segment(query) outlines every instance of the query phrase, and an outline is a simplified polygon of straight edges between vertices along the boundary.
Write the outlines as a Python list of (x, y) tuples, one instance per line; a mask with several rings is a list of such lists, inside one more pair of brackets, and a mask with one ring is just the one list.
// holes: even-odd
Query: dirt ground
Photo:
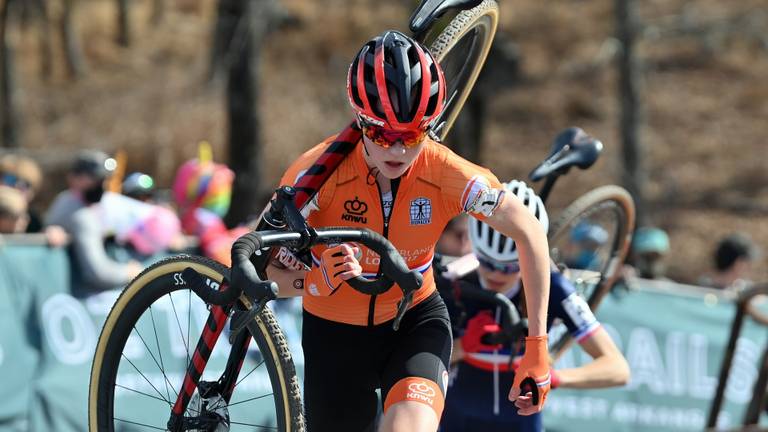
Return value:
[[(638, 48), (644, 67), (642, 90), (645, 123), (640, 136), (646, 148), (650, 222), (669, 231), (673, 250), (670, 259), (671, 276), (682, 281), (695, 281), (708, 267), (715, 242), (732, 231), (748, 232), (765, 251), (755, 270), (756, 279), (768, 280), (768, 176), (765, 138), (768, 127), (768, 0), (717, 1), (647, 0), (640, 2), (640, 18), (647, 26)], [(129, 171), (140, 170), (155, 176), (160, 186), (168, 186), (178, 165), (196, 153), (196, 143), (204, 138), (213, 144), (215, 157), (223, 159), (226, 131), (222, 82), (205, 83), (215, 6), (212, 0), (176, 0), (161, 26), (148, 25), (149, 0), (133, 1), (134, 42), (124, 49), (114, 44), (114, 1), (96, 0), (81, 3), (76, 16), (89, 74), (74, 82), (65, 77), (60, 52), (56, 51), (54, 76), (47, 82), (40, 77), (39, 40), (35, 22), (13, 29), (17, 63), (17, 97), (23, 112), (23, 149), (39, 160), (50, 175), (36, 206), (43, 209), (55, 193), (65, 187), (62, 173), (72, 149), (89, 147), (128, 151)], [(619, 122), (616, 76), (611, 58), (616, 49), (612, 1), (502, 0), (500, 32), (520, 46), (523, 81), (497, 93), (490, 106), (481, 160), (503, 179), (522, 178), (546, 155), (550, 141), (561, 128), (576, 125), (602, 140), (606, 148), (600, 161), (589, 171), (572, 173), (554, 190), (552, 213), (592, 187), (621, 181)], [(388, 27), (404, 29), (413, 1), (284, 0), (282, 4), (301, 24), (271, 33), (262, 55), (261, 110), (268, 178), (276, 180), (294, 156), (341, 128), (350, 118), (344, 87), (346, 67), (362, 41)], [(695, 30), (703, 25), (710, 31)]]

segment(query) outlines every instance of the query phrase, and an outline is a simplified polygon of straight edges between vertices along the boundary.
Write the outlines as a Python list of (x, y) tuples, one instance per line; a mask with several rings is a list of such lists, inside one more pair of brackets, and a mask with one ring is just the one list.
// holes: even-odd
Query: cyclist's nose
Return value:
[(400, 155), (405, 154), (406, 150), (406, 148), (403, 144), (402, 140), (398, 140), (388, 148), (391, 154)]

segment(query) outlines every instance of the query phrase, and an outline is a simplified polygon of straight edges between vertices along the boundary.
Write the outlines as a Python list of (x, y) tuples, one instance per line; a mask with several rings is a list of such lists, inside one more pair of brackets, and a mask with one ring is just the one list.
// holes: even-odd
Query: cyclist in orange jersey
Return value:
[[(505, 409), (516, 410), (524, 416), (540, 412), (549, 388), (549, 370), (546, 337), (546, 312), (549, 290), (549, 257), (545, 231), (517, 197), (505, 196), (503, 186), (490, 171), (466, 161), (436, 141), (429, 132), (443, 110), (446, 91), (444, 77), (439, 65), (423, 46), (398, 31), (387, 31), (364, 45), (350, 66), (347, 86), (349, 99), (363, 133), (360, 140), (302, 212), (313, 227), (342, 226), (369, 228), (387, 237), (402, 255), (411, 269), (423, 272), (424, 283), (414, 294), (413, 303), (396, 331), (391, 324), (403, 292), (395, 287), (384, 294), (370, 296), (359, 293), (344, 281), (358, 275), (375, 277), (379, 270), (378, 256), (364, 247), (348, 244), (313, 248), (309, 267), (282, 249), (267, 272), (280, 286), (282, 296), (303, 295), (304, 400), (309, 431), (373, 431), (378, 423), (381, 431), (436, 431), (441, 416), (447, 385), (452, 338), (447, 310), (435, 287), (432, 265), (435, 244), (448, 221), (462, 212), (486, 222), (518, 243), (530, 325), (527, 347), (508, 398), (513, 401)], [(292, 184), (334, 140), (330, 138), (302, 155), (285, 173), (280, 184)], [(535, 381), (540, 400), (534, 405), (534, 393), (519, 394), (521, 381), (528, 376)], [(376, 390), (380, 390), (383, 407), (379, 405)], [(377, 423), (377, 412), (384, 412)]]

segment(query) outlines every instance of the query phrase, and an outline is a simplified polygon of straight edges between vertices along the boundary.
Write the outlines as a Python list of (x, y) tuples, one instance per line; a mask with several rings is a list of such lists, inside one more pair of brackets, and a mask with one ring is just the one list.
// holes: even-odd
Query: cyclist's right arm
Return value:
[(280, 268), (272, 262), (266, 270), (269, 279), (277, 283), (279, 288), (278, 295), (279, 298), (302, 296), (304, 292), (304, 281), (307, 271), (288, 269), (290, 268)]

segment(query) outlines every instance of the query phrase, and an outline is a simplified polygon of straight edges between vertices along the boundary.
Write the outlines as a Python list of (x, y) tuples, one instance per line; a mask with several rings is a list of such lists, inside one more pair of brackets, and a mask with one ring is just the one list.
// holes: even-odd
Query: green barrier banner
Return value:
[[(120, 292), (110, 291), (78, 299), (70, 295), (69, 261), (65, 251), (40, 247), (14, 247), (0, 248), (0, 326), (0, 374), (4, 381), (0, 389), (0, 431), (38, 431), (79, 432), (88, 430), (87, 415), (90, 374), (95, 348), (104, 323)], [(164, 429), (192, 352), (209, 312), (201, 301), (186, 290), (163, 296), (153, 303), (152, 311), (144, 314), (129, 334), (116, 380), (115, 418), (119, 418), (116, 431)], [(233, 425), (231, 430), (261, 430), (257, 427), (274, 428), (274, 403), (268, 395), (272, 392), (269, 376), (252, 341), (229, 411), (230, 417), (248, 425)], [(272, 304), (287, 336), (292, 342), (291, 348), (299, 373), (303, 362), (298, 331), (300, 303), (280, 301)], [(214, 348), (202, 379), (212, 381), (219, 377), (226, 363), (229, 345), (226, 329)], [(178, 283), (181, 275), (170, 275), (161, 285)]]
[[(735, 310), (734, 304), (715, 294), (689, 294), (690, 290), (668, 282), (662, 291), (652, 288), (649, 282), (638, 281), (638, 288), (620, 296), (610, 295), (597, 311), (597, 315), (625, 356), (631, 368), (631, 381), (623, 388), (578, 391), (557, 389), (551, 391), (543, 420), (548, 431), (683, 431), (704, 430), (713, 397)], [(719, 418), (720, 427), (732, 427), (740, 423), (752, 395), (752, 387), (759, 372), (757, 367), (766, 339), (765, 329), (748, 319), (736, 348), (733, 365), (725, 393), (725, 404)], [(557, 364), (556, 369), (574, 367), (592, 359), (577, 347), (569, 350)]]
[[(630, 292), (607, 298), (596, 313), (629, 362), (633, 378), (624, 388), (578, 391), (560, 389), (552, 390), (544, 416), (547, 431), (676, 431), (703, 430), (713, 396), (735, 306), (723, 296), (699, 291), (693, 294), (671, 283), (663, 284), (663, 290), (641, 280)], [(82, 299), (71, 296), (69, 265), (66, 251), (41, 247), (0, 247), (0, 366), (3, 383), (0, 389), (0, 431), (37, 431), (78, 432), (87, 430), (87, 405), (90, 373), (95, 347), (105, 319), (120, 292), (110, 291)], [(191, 344), (195, 343), (207, 316), (205, 306), (193, 295), (181, 291), (155, 301), (151, 314), (145, 314), (130, 334), (117, 379), (118, 415), (125, 415), (122, 430), (143, 430), (133, 423), (149, 424), (162, 430), (168, 419), (169, 402), (178, 390)], [(765, 329), (747, 320), (736, 350), (733, 369), (726, 391), (720, 426), (739, 425), (751, 396), (759, 360), (766, 341)], [(253, 424), (272, 426), (270, 398), (250, 403), (270, 390), (267, 370), (255, 367), (260, 363), (259, 351), (252, 349), (243, 367), (234, 402), (244, 402), (230, 408), (233, 420), (236, 415)], [(300, 342), (300, 302), (283, 301), (272, 304), (288, 340), (299, 374), (304, 366)], [(219, 340), (203, 379), (213, 379), (222, 370), (228, 345), (226, 332)], [(584, 364), (590, 357), (574, 347), (555, 366), (560, 369)], [(173, 274), (164, 284), (176, 283)]]

